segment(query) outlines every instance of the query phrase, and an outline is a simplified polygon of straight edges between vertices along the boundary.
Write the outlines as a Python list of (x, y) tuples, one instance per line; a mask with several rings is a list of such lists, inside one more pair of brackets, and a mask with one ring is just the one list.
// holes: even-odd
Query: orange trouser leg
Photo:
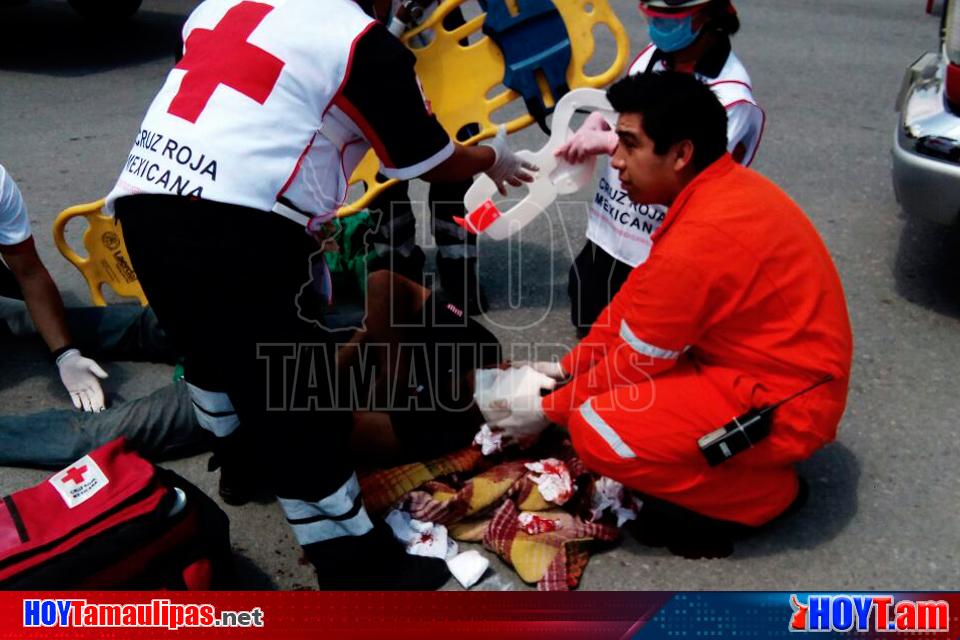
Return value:
[(753, 526), (765, 523), (784, 511), (798, 494), (798, 479), (792, 466), (756, 466), (763, 458), (764, 442), (757, 446), (750, 456), (737, 456), (715, 467), (710, 467), (697, 446), (697, 440), (743, 411), (710, 382), (688, 361), (683, 360), (676, 368), (643, 384), (618, 388), (592, 398), (573, 414), (568, 426), (573, 443), (582, 460), (591, 470), (614, 479), (639, 492), (668, 501), (706, 516)]

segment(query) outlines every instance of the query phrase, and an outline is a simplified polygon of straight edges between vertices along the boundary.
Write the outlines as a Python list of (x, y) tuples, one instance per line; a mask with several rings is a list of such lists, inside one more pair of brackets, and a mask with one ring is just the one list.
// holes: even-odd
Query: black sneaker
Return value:
[(394, 537), (388, 526), (381, 521), (377, 521), (373, 530), (361, 536), (346, 536), (304, 546), (306, 556), (316, 569), (319, 590), (329, 590), (427, 591), (439, 589), (449, 580), (450, 573), (444, 560), (410, 555)]
[(248, 480), (249, 475), (239, 472), (235, 465), (225, 464), (221, 466), (218, 484), (218, 493), (224, 503), (233, 506), (241, 506), (251, 501), (256, 491), (256, 487)]
[(252, 500), (258, 488), (252, 480), (252, 474), (245, 473), (243, 464), (225, 448), (219, 446), (220, 450), (215, 452), (208, 461), (208, 471), (220, 470), (218, 485), (218, 493), (224, 503), (233, 506), (241, 506)]
[(643, 496), (643, 504), (636, 519), (627, 526), (628, 530), (642, 544), (653, 547), (666, 547), (672, 554), (690, 559), (709, 558), (722, 558), (731, 555), (734, 549), (733, 543), (748, 527), (732, 522), (707, 517), (665, 501)]
[(776, 523), (800, 510), (808, 500), (809, 490), (807, 482), (800, 476), (798, 494), (789, 506), (779, 515), (769, 522), (759, 526), (750, 526), (730, 521), (711, 518), (662, 500), (641, 496), (643, 505), (636, 519), (626, 526), (640, 543), (653, 547), (665, 547), (672, 553), (689, 559), (708, 558), (722, 558), (731, 555), (734, 549), (734, 542), (754, 536)]
[(477, 271), (477, 258), (445, 258), (437, 255), (436, 263), (441, 286), (446, 297), (459, 307), (465, 310), (468, 315), (479, 315), (488, 311), (488, 304), (480, 283)]

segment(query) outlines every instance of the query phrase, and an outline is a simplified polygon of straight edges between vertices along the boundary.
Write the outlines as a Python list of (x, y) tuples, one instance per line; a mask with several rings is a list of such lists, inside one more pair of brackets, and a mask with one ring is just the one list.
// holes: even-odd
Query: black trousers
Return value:
[(135, 271), (158, 319), (185, 358), (185, 379), (203, 389), (228, 394), (239, 419), (243, 440), (252, 444), (255, 455), (249, 462), (250, 472), (284, 498), (317, 501), (339, 488), (352, 475), (353, 465), (346, 452), (351, 420), (350, 410), (337, 408), (333, 390), (337, 334), (326, 331), (315, 322), (301, 318), (300, 307), (304, 292), (312, 285), (311, 258), (319, 250), (315, 241), (298, 225), (274, 214), (220, 203), (169, 196), (139, 195), (117, 200), (116, 209)]
[(571, 321), (580, 333), (586, 333), (602, 311), (609, 303), (625, 282), (633, 267), (614, 258), (594, 243), (588, 240), (570, 268), (568, 283), (568, 292), (571, 303)]
[(0, 297), (13, 298), (23, 300), (23, 295), (19, 285), (12, 271), (0, 260)]

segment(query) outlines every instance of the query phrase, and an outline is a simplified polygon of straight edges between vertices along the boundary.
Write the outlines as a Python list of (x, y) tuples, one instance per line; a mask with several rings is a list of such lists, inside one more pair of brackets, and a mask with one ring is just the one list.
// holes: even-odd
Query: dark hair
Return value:
[(694, 144), (693, 167), (703, 169), (725, 153), (727, 145), (727, 120), (726, 111), (712, 91), (691, 74), (669, 71), (655, 73), (645, 73), (626, 76), (609, 88), (607, 96), (614, 110), (620, 113), (636, 113), (642, 116), (642, 127), (645, 134), (654, 142), (654, 152), (659, 155), (665, 154), (673, 144), (689, 139)]
[(714, 0), (704, 9), (707, 13), (708, 20), (704, 28), (705, 31), (721, 33), (728, 36), (732, 36), (738, 32), (740, 27), (739, 17), (734, 9), (730, 0)]

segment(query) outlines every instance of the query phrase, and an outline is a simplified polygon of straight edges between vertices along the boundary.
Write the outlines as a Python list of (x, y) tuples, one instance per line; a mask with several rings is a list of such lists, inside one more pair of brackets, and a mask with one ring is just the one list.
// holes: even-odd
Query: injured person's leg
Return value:
[[(173, 363), (177, 357), (171, 341), (161, 327), (154, 313), (149, 307), (128, 304), (103, 306), (67, 307), (65, 311), (65, 319), (74, 343), (82, 352), (96, 358), (118, 361), (147, 361)], [(39, 333), (25, 303), (20, 300), (0, 296), (0, 329), (4, 329), (17, 338), (39, 337)]]
[(66, 466), (96, 448), (120, 436), (126, 437), (133, 447), (148, 459), (157, 460), (193, 454), (208, 448), (211, 439), (197, 423), (186, 384), (179, 382), (164, 387), (145, 397), (118, 404), (101, 413), (89, 413), (72, 410), (52, 410), (21, 416), (0, 416), (0, 465), (29, 466), (56, 468)]
[[(354, 414), (353, 449), (366, 466), (429, 459), (468, 445), (484, 420), (473, 400), (473, 372), (475, 368), (497, 366), (502, 358), (502, 350), (496, 337), (453, 303), (408, 279), (388, 271), (377, 271), (368, 278), (369, 313), (364, 331), (358, 331), (338, 352), (338, 372), (348, 383), (341, 386), (341, 402), (349, 402)], [(363, 383), (372, 383), (373, 389)]]

